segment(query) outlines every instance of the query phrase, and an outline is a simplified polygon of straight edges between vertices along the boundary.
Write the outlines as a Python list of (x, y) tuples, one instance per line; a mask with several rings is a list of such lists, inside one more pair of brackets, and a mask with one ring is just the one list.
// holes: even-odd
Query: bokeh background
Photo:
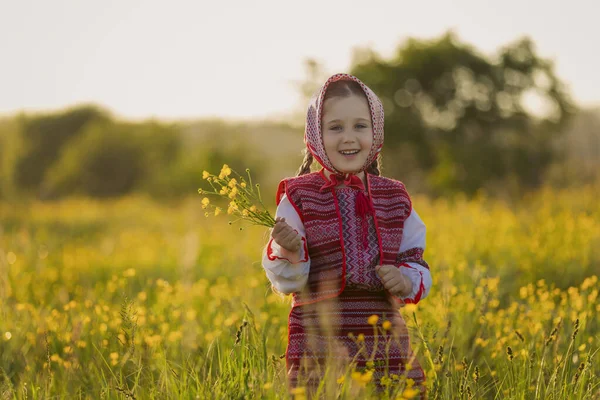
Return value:
[(285, 350), (288, 301), (272, 293), (259, 263), (268, 234), (265, 228), (228, 226), (228, 215), (206, 217), (197, 190), (209, 188), (202, 172), (218, 174), (224, 163), (241, 173), (248, 167), (271, 213), (278, 180), (295, 174), (302, 160), (304, 111), (310, 97), (332, 73), (345, 72), (356, 75), (382, 98), (386, 115), (382, 173), (405, 183), (429, 230), (427, 256), (435, 282), (431, 295), (420, 304), (410, 328), (433, 391), (442, 397), (516, 398), (532, 390), (537, 398), (598, 398), (598, 308), (600, 156), (600, 56), (597, 50), (599, 6), (594, 1), (506, 1), (496, 4), (471, 0), (406, 2), (397, 1), (209, 2), (106, 1), (93, 3), (62, 0), (53, 2), (0, 2), (0, 399), (58, 396), (163, 398), (284, 396), (285, 373), (280, 356)]
[(331, 73), (344, 72), (355, 74), (378, 93), (385, 103), (387, 136), (383, 159), (386, 175), (405, 181), (412, 191), (438, 195), (461, 192), (471, 195), (482, 189), (498, 195), (522, 193), (546, 183), (554, 185), (591, 182), (597, 177), (600, 144), (598, 138), (600, 96), (599, 57), (592, 44), (600, 33), (594, 18), (597, 7), (592, 1), (575, 1), (565, 8), (560, 2), (514, 1), (494, 7), (473, 1), (404, 3), (379, 1), (368, 7), (358, 2), (309, 2), (284, 6), (275, 2), (209, 4), (204, 2), (177, 2), (168, 7), (158, 2), (106, 2), (94, 5), (68, 1), (46, 4), (24, 2), (3, 6), (1, 19), (3, 72), (0, 78), (1, 147), (0, 196), (8, 199), (22, 196), (51, 199), (78, 194), (95, 197), (113, 197), (141, 191), (155, 198), (186, 196), (193, 192), (203, 169), (216, 170), (226, 160), (238, 169), (251, 168), (264, 187), (271, 189), (281, 177), (293, 174), (301, 159), (304, 109), (310, 96)]

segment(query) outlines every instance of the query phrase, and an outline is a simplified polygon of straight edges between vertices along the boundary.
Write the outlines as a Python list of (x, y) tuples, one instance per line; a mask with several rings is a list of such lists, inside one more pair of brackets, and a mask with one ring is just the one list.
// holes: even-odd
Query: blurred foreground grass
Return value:
[[(173, 206), (161, 205), (139, 196), (112, 201), (74, 199), (56, 203), (0, 204), (0, 399), (83, 398), (285, 398), (285, 353), (289, 302), (272, 293), (260, 264), (262, 247), (267, 239), (267, 229), (255, 227), (242, 230), (227, 224), (227, 216), (205, 218), (198, 196)], [(600, 208), (597, 186), (568, 191), (543, 190), (513, 206), (489, 199), (437, 201), (416, 197), (413, 203), (429, 228), (426, 255), (435, 282), (430, 295), (417, 306), (404, 307), (402, 312), (412, 332), (412, 343), (427, 374), (431, 398), (521, 398), (558, 399), (599, 398), (600, 306), (598, 302), (600, 255)], [(348, 374), (348, 379), (330, 377), (341, 398), (367, 398), (370, 387), (360, 376)], [(401, 382), (387, 398), (410, 398), (412, 394)], [(301, 389), (294, 397), (304, 398)]]

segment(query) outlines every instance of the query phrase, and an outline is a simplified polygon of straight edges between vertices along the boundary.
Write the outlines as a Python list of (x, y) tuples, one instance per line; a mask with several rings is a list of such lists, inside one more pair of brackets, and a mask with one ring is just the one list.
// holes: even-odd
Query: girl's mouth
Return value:
[(359, 153), (361, 151), (359, 150), (341, 150), (343, 151), (339, 151), (339, 153), (346, 157), (353, 157)]

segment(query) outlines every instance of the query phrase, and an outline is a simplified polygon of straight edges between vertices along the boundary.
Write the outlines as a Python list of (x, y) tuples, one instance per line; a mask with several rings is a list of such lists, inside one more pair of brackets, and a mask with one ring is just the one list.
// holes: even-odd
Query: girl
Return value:
[[(336, 74), (329, 78), (312, 99), (308, 109), (305, 132), (306, 156), (297, 176), (281, 180), (277, 194), (276, 223), (263, 256), (263, 267), (275, 290), (293, 295), (292, 309), (289, 315), (286, 361), (290, 386), (314, 386), (322, 378), (325, 361), (332, 360), (342, 365), (351, 363), (364, 374), (354, 376), (373, 380), (381, 387), (403, 376), (413, 380), (416, 388), (424, 395), (424, 373), (410, 347), (407, 328), (397, 308), (406, 303), (416, 303), (428, 295), (432, 281), (428, 265), (422, 258), (425, 247), (425, 226), (413, 208), (409, 196), (401, 182), (379, 176), (379, 154), (382, 148), (384, 135), (384, 112), (379, 98), (356, 77), (345, 74)], [(314, 159), (322, 166), (321, 171), (309, 173)]]

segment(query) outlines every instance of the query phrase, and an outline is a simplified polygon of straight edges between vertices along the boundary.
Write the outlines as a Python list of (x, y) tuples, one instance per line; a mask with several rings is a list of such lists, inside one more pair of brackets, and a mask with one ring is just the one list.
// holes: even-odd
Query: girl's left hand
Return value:
[(403, 274), (399, 268), (393, 265), (376, 265), (376, 271), (380, 278), (385, 288), (393, 295), (399, 297), (404, 297), (409, 295), (412, 291), (412, 281), (407, 276)]

